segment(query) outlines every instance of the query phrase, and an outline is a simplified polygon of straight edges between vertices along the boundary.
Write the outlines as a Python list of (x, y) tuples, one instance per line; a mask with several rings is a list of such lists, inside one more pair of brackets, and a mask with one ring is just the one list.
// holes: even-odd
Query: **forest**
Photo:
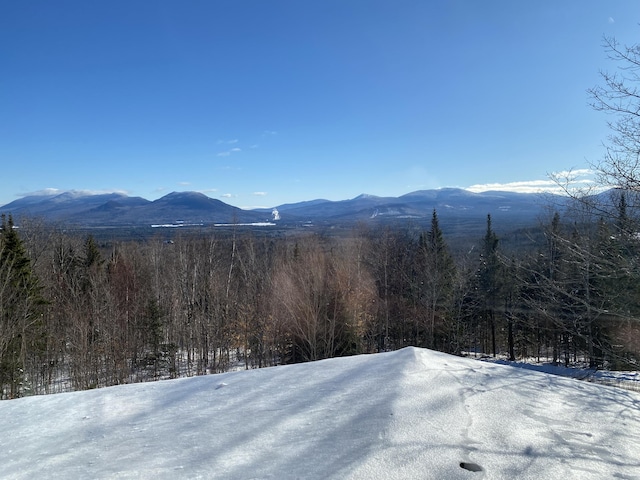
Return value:
[(441, 229), (435, 209), (427, 227), (372, 228), (359, 224), (347, 235), (334, 236), (311, 233), (270, 235), (244, 230), (221, 233), (211, 230), (177, 234), (172, 239), (122, 240), (107, 241), (24, 218), (17, 229), (13, 217), (3, 217), (0, 238), (0, 392), (3, 399), (136, 382), (220, 372), (240, 368), (254, 368), (419, 346), (459, 355), (500, 355), (510, 359), (545, 359), (566, 365), (580, 363), (595, 368), (637, 368), (640, 349), (640, 282), (638, 241), (625, 191), (614, 191), (615, 210), (607, 216), (583, 203), (574, 212), (550, 213), (549, 221), (534, 229), (528, 247), (504, 249), (488, 215), (485, 234), (469, 249), (451, 249)]
[(640, 169), (640, 44), (626, 46), (604, 37), (605, 52), (618, 66), (616, 73), (601, 72), (603, 85), (587, 90), (593, 109), (609, 114), (610, 135), (602, 161), (592, 165), (599, 194), (572, 191), (569, 178), (556, 180), (573, 201), (569, 208), (554, 209), (528, 232), (528, 241), (506, 248), (487, 215), (485, 235), (452, 246), (441, 230), (436, 210), (427, 224), (387, 227), (354, 226), (348, 234), (332, 235), (315, 232), (275, 235), (244, 230), (183, 232), (171, 239), (105, 240), (32, 219), (3, 216), (0, 231), (0, 395), (2, 399), (144, 381), (221, 372), (236, 368), (253, 368), (418, 346), (459, 355), (504, 356), (509, 359), (542, 359), (566, 365), (585, 364), (592, 368), (640, 369), (640, 241), (638, 221)]

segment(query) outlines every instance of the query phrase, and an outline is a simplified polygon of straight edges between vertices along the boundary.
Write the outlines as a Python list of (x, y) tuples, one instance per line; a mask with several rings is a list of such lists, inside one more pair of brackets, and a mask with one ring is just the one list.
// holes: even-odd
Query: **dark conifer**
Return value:
[(38, 282), (31, 268), (31, 263), (26, 250), (17, 232), (12, 218), (2, 215), (0, 229), (0, 397), (11, 398), (21, 395), (22, 376), (28, 355), (35, 355), (39, 354), (40, 333), (42, 328), (41, 307), (43, 303)]

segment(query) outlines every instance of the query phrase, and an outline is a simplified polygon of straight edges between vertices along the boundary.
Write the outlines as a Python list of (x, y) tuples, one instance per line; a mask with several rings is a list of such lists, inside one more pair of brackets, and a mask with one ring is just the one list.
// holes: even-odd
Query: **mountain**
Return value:
[(569, 479), (638, 478), (640, 442), (640, 393), (411, 347), (392, 352), (339, 358), (292, 365), (17, 399), (0, 402), (0, 456), (3, 478), (18, 479), (118, 478), (307, 479)]
[(370, 217), (378, 206), (397, 201), (392, 197), (380, 197), (363, 194), (353, 199), (337, 201), (324, 201), (318, 200), (310, 202), (304, 202), (297, 204), (289, 204), (284, 207), (280, 206), (277, 207), (278, 211), (285, 213), (283, 219), (289, 218), (322, 219), (340, 218), (345, 219), (349, 217), (356, 219)]
[(491, 192), (475, 193), (460, 189), (447, 188), (443, 189), (415, 191), (399, 197), (380, 197), (364, 194), (349, 200), (338, 201), (306, 202), (298, 204), (288, 204), (286, 208), (276, 207), (291, 216), (314, 218), (346, 217), (363, 218), (380, 216), (395, 217), (430, 217), (434, 208), (440, 214), (453, 214), (461, 216), (478, 215), (509, 213), (530, 214), (541, 206), (542, 197), (532, 194), (521, 194), (510, 192)]
[(19, 199), (0, 208), (0, 212), (20, 216), (30, 216), (41, 217), (49, 221), (82, 226), (119, 226), (165, 224), (195, 224), (261, 222), (267, 220), (270, 216), (259, 212), (246, 211), (196, 192), (173, 192), (155, 201), (151, 201), (138, 197), (130, 197), (117, 193), (92, 195), (75, 192), (66, 192), (58, 195), (32, 196)]
[(178, 222), (188, 224), (237, 223), (263, 222), (270, 217), (262, 213), (244, 210), (229, 205), (219, 200), (208, 197), (202, 193), (194, 192), (172, 192), (140, 208), (132, 209), (121, 219), (131, 224), (137, 223), (166, 224)]
[[(566, 201), (565, 197), (507, 192), (493, 192), (473, 193), (462, 189), (444, 188), (445, 189), (415, 191), (398, 197), (385, 197), (363, 194), (352, 199), (337, 201), (321, 199), (285, 204), (275, 207), (279, 214), (278, 225), (293, 227), (297, 225), (352, 226), (358, 223), (378, 224), (421, 224), (429, 222), (435, 208), (445, 232), (467, 232), (471, 227), (474, 235), (485, 225), (487, 214), (491, 214), (496, 228), (507, 227), (512, 229), (534, 225), (549, 204), (561, 206)], [(92, 195), (72, 191), (54, 195), (32, 196), (19, 199), (0, 208), (0, 212), (21, 216), (36, 216), (50, 221), (81, 226), (122, 226), (167, 225), (253, 224), (271, 221), (273, 209), (243, 210), (197, 192), (173, 192), (153, 201), (116, 193)]]
[[(331, 201), (324, 199), (317, 199), (313, 200), (305, 201), (294, 203), (284, 204), (277, 206), (278, 211), (281, 212), (287, 211), (291, 209), (295, 209), (303, 207), (308, 207), (315, 206), (321, 204), (327, 203), (331, 203)], [(271, 212), (274, 207), (267, 208), (262, 208), (256, 209), (256, 211)]]
[(338, 222), (354, 224), (360, 222), (380, 224), (412, 222), (418, 224), (429, 222), (435, 208), (444, 231), (462, 231), (471, 228), (477, 231), (485, 226), (488, 213), (495, 221), (494, 225), (499, 229), (501, 225), (512, 229), (535, 225), (550, 204), (560, 208), (566, 203), (566, 198), (552, 195), (525, 194), (509, 192), (492, 192), (474, 193), (462, 189), (442, 188), (444, 189), (415, 191), (398, 197), (380, 197), (364, 194), (349, 200), (304, 202), (297, 204), (287, 204), (285, 208), (277, 207), (283, 221), (303, 221), (317, 223), (325, 223)]
[(74, 191), (70, 191), (53, 195), (38, 195), (23, 197), (0, 208), (3, 213), (11, 213), (17, 216), (23, 215), (38, 216), (53, 220), (64, 220), (102, 206), (110, 202), (115, 205), (121, 205), (125, 208), (144, 204), (150, 202), (139, 197), (130, 197), (119, 193), (97, 194), (90, 194)]
[(3, 206), (2, 209), (6, 208), (10, 210), (15, 209), (21, 209), (30, 207), (30, 206), (45, 202), (46, 200), (50, 200), (59, 195), (57, 192), (53, 194), (45, 194), (31, 195), (22, 197)]

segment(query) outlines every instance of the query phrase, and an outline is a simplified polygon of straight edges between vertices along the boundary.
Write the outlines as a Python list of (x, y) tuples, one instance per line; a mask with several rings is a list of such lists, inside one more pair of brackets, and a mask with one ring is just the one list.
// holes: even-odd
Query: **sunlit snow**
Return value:
[(0, 402), (0, 478), (142, 478), (165, 479), (188, 478), (253, 479), (567, 479), (640, 478), (640, 394), (533, 371), (471, 360), (415, 348), (407, 348), (394, 352), (334, 359), (295, 365), (12, 400)]

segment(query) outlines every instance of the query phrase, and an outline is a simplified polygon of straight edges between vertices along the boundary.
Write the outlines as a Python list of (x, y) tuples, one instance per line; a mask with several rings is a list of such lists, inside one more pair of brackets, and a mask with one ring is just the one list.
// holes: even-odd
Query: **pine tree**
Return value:
[(37, 354), (41, 338), (39, 334), (42, 326), (41, 307), (43, 303), (37, 279), (32, 271), (30, 259), (14, 225), (13, 218), (2, 215), (0, 231), (0, 396), (12, 398), (20, 395), (26, 361), (28, 356)]
[(502, 268), (498, 254), (498, 248), (499, 240), (492, 228), (491, 219), (491, 215), (487, 215), (487, 229), (482, 243), (481, 258), (481, 263), (478, 273), (479, 291), (481, 299), (480, 303), (482, 311), (482, 315), (486, 321), (490, 330), (492, 353), (495, 357), (497, 348), (496, 339), (496, 313), (502, 286)]
[(451, 256), (440, 227), (436, 209), (433, 210), (430, 230), (425, 234), (420, 234), (418, 253), (418, 261), (419, 299), (422, 307), (426, 309), (427, 321), (427, 343), (430, 348), (443, 348), (448, 351), (448, 346), (442, 345), (437, 345), (437, 333), (439, 325), (443, 337), (447, 337), (444, 325), (449, 310), (455, 272), (455, 264)]
[(95, 266), (98, 267), (105, 263), (99, 250), (97, 243), (92, 235), (88, 235), (85, 241), (84, 246), (84, 266), (89, 269)]

